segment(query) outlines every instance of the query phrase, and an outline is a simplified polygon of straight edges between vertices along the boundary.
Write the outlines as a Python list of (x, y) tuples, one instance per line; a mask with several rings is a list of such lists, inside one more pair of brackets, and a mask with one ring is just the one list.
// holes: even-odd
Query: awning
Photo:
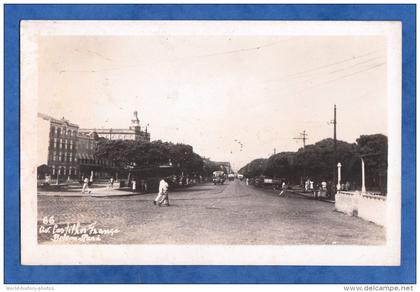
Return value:
[(80, 159), (86, 159), (84, 160), (89, 159), (93, 160), (95, 159), (93, 155), (91, 154), (81, 153), (77, 153), (77, 158)]

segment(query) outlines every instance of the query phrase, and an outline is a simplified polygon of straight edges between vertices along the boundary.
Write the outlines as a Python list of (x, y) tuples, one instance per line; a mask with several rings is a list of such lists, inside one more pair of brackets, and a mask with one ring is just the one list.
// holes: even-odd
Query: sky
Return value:
[(302, 140), (293, 139), (305, 130), (308, 135), (307, 145), (333, 136), (333, 126), (329, 123), (333, 118), (333, 107), (337, 104), (337, 139), (353, 143), (362, 134), (387, 133), (387, 87), (386, 38), (377, 36), (217, 36), (149, 35), (133, 36), (44, 36), (39, 39), (38, 62), (39, 66), (38, 101), (38, 112), (58, 118), (64, 117), (82, 128), (128, 128), (135, 109), (139, 112), (140, 123), (143, 128), (147, 125), (152, 139), (191, 144), (196, 153), (216, 161), (230, 161), (236, 171), (255, 158), (267, 158), (275, 152), (295, 151), (302, 147)]

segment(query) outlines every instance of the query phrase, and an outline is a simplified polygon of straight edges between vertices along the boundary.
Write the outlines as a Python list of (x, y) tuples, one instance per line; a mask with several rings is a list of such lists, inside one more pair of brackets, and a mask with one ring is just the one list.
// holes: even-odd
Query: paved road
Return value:
[[(237, 180), (223, 185), (205, 184), (170, 193), (171, 207), (158, 207), (151, 204), (155, 194), (129, 196), (107, 197), (88, 197), (38, 196), (38, 228), (48, 229), (49, 224), (42, 224), (42, 218), (53, 216), (56, 227), (65, 227), (68, 222), (70, 227), (78, 222), (81, 228), (95, 222), (95, 234), (106, 232), (95, 237), (101, 239), (100, 243), (171, 244), (338, 244), (385, 244), (385, 232), (384, 228), (358, 218), (345, 215), (334, 211), (334, 204), (312, 200), (291, 194), (288, 198), (278, 197), (273, 191), (255, 188)], [(50, 242), (52, 231), (48, 231), (39, 236), (40, 242)], [(112, 235), (108, 234), (111, 229), (119, 229)]]

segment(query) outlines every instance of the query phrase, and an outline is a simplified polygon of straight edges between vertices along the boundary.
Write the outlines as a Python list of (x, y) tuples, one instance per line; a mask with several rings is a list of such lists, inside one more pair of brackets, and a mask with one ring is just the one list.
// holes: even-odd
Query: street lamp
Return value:
[(341, 190), (341, 170), (342, 164), (339, 162), (338, 161), (337, 168), (338, 178), (337, 187), (337, 191)]
[(365, 165), (364, 160), (365, 159), (361, 158), (362, 168), (362, 190), (361, 188), (362, 193), (366, 193), (365, 180)]

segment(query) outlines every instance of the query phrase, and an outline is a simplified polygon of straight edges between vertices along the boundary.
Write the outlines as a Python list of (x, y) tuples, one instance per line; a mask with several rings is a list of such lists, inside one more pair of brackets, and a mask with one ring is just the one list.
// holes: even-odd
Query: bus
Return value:
[(222, 184), (225, 182), (226, 178), (224, 171), (214, 171), (213, 174), (213, 181), (214, 185), (219, 184), (217, 183)]

